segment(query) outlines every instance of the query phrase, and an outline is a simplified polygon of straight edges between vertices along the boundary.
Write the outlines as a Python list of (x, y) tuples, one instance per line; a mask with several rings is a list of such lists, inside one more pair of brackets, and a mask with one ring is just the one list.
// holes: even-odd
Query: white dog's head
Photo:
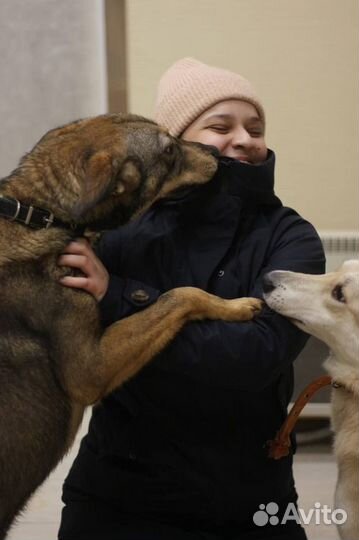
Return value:
[(275, 311), (291, 319), (293, 323), (304, 331), (324, 341), (337, 355), (344, 356), (352, 365), (353, 361), (358, 367), (359, 359), (359, 260), (350, 260), (345, 262), (337, 272), (320, 275), (313, 275), (303, 274), (286, 271), (274, 271), (265, 275), (263, 282), (264, 298), (269, 307)]

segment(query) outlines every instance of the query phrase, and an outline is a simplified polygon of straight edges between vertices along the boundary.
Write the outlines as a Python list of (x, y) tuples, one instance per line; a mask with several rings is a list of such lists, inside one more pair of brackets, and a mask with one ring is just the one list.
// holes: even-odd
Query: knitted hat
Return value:
[(263, 107), (249, 81), (237, 74), (227, 70), (210, 66), (191, 58), (184, 58), (173, 64), (164, 74), (159, 83), (154, 115), (155, 121), (168, 129), (171, 134), (179, 137), (191, 123), (207, 109), (224, 100), (237, 99), (251, 103), (256, 109), (261, 119), (265, 125), (265, 115)]

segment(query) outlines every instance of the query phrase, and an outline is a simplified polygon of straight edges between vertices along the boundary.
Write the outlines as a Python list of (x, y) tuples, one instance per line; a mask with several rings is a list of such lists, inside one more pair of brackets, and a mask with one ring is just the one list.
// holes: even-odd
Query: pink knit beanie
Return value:
[(192, 58), (184, 58), (173, 64), (163, 75), (159, 84), (154, 114), (154, 118), (157, 123), (167, 128), (172, 135), (180, 136), (191, 123), (206, 110), (222, 100), (237, 99), (251, 103), (256, 109), (261, 119), (265, 125), (265, 115), (263, 107), (256, 94), (250, 82), (238, 74), (227, 70), (207, 65)]

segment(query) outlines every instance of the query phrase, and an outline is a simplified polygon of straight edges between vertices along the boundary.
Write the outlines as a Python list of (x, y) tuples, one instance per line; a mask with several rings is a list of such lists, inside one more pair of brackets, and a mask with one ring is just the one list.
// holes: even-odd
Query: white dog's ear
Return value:
[(345, 271), (346, 272), (359, 272), (359, 259), (351, 259), (353, 260), (348, 260), (344, 262), (341, 268), (341, 270)]
[(352, 259), (344, 262), (340, 270), (340, 273), (344, 274), (346, 278), (347, 298), (347, 302), (349, 309), (355, 317), (359, 325), (359, 259)]

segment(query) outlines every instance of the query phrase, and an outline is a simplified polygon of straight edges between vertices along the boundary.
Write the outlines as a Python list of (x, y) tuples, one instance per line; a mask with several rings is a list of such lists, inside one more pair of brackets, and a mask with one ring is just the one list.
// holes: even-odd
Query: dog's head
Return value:
[(345, 262), (338, 271), (322, 275), (312, 275), (283, 271), (274, 271), (265, 275), (263, 281), (264, 299), (271, 309), (291, 319), (294, 324), (308, 333), (315, 336), (323, 341), (334, 350), (340, 347), (342, 351), (356, 347), (356, 355), (359, 356), (359, 260), (350, 260)]
[[(22, 160), (13, 177), (18, 186), (18, 197), (24, 202), (47, 208), (62, 220), (83, 224), (113, 226), (122, 224), (135, 214), (148, 208), (155, 200), (165, 197), (178, 188), (207, 182), (216, 173), (217, 161), (208, 149), (172, 137), (162, 128), (150, 120), (133, 115), (110, 114), (78, 121), (50, 131), (39, 142)], [(24, 185), (24, 177), (29, 179), (32, 185)]]

